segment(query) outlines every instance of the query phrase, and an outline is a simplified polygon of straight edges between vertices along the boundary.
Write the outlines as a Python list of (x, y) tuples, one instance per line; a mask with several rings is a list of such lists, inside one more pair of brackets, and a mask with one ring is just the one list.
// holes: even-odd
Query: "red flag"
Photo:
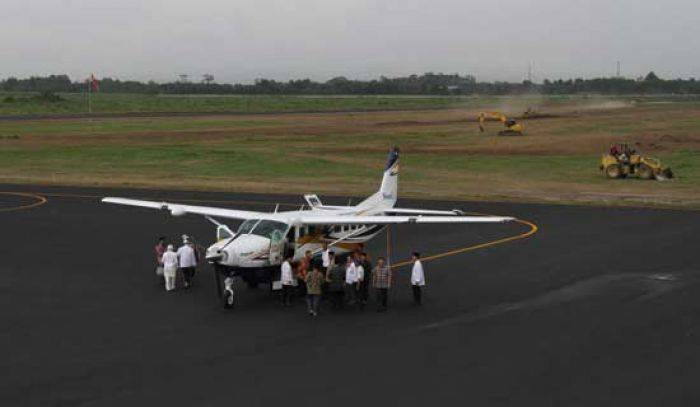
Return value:
[(91, 76), (89, 80), (89, 83), (92, 91), (94, 92), (98, 92), (99, 90), (99, 81), (95, 78), (94, 74), (91, 74)]

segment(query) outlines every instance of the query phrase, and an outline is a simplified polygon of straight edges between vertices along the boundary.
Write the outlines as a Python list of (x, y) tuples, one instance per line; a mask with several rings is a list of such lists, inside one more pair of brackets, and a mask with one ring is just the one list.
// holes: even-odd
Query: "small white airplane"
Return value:
[[(125, 198), (107, 197), (101, 200), (106, 203), (135, 206), (169, 211), (173, 216), (182, 216), (186, 214), (202, 215), (217, 226), (217, 241), (206, 250), (206, 259), (216, 268), (217, 285), (221, 286), (219, 275), (224, 275), (225, 288), (222, 293), (225, 307), (231, 307), (234, 301), (233, 278), (238, 275), (251, 286), (264, 282), (270, 283), (274, 290), (278, 282), (280, 266), (286, 254), (300, 260), (308, 250), (317, 256), (325, 244), (339, 256), (353, 252), (383, 231), (386, 225), (408, 223), (431, 223), (435, 224), (456, 223), (500, 223), (515, 220), (511, 217), (489, 216), (465, 216), (461, 210), (446, 211), (417, 209), (395, 208), (398, 190), (399, 150), (395, 148), (390, 152), (379, 191), (355, 206), (336, 206), (324, 205), (316, 195), (304, 195), (308, 209), (270, 213), (129, 199)], [(243, 221), (235, 232), (214, 217)]]

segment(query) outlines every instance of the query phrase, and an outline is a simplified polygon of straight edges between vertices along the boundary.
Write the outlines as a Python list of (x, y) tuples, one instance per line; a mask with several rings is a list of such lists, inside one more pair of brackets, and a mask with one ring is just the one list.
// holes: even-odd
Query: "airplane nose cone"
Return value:
[(205, 258), (206, 256), (207, 261), (211, 262), (215, 262), (220, 260), (222, 257), (223, 253), (219, 248), (213, 247), (209, 247), (206, 252)]
[(210, 262), (235, 267), (245, 267), (246, 265), (255, 266), (254, 262), (264, 261), (269, 254), (269, 240), (263, 237), (255, 235), (243, 235), (230, 242), (224, 242), (211, 246), (207, 252), (207, 258)]
[(207, 251), (206, 257), (208, 262), (214, 264), (219, 264), (234, 267), (240, 266), (240, 259), (234, 250), (231, 250), (228, 246), (224, 248), (213, 248)]

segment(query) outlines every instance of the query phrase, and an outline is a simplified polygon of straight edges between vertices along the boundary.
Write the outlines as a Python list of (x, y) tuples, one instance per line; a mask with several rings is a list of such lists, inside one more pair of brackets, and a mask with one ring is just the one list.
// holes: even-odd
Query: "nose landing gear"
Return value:
[(235, 303), (235, 295), (234, 278), (230, 277), (226, 277), (224, 280), (223, 301), (223, 305), (225, 309), (229, 309), (234, 307)]
[[(218, 264), (214, 264), (214, 273), (216, 284), (217, 294), (222, 301), (223, 308), (228, 309), (233, 308), (236, 302), (235, 281), (233, 273), (226, 270)], [(222, 284), (222, 276), (223, 278), (223, 287)]]

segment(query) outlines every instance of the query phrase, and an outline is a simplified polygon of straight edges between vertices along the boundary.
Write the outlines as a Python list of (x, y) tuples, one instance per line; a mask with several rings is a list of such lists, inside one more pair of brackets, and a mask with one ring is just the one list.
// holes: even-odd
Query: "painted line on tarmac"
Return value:
[[(513, 221), (528, 226), (529, 230), (520, 234), (457, 249), (422, 257), (421, 261), (425, 262), (468, 252), (482, 249), (514, 241), (525, 239), (535, 234), (539, 229), (535, 223), (521, 219), (516, 219)], [(213, 203), (245, 204), (254, 205), (273, 205), (274, 202), (245, 200), (217, 200), (195, 199), (176, 199), (177, 201), (188, 202)], [(105, 196), (97, 195), (66, 194), (64, 193), (43, 193), (46, 196), (91, 199), (101, 199)], [(411, 260), (405, 260), (389, 266), (394, 269), (411, 264)], [(301, 205), (288, 203), (274, 203), (283, 206), (297, 207)], [(474, 212), (466, 212), (470, 215), (495, 216), (489, 214)], [(138, 198), (141, 199), (149, 199), (147, 198)]]
[(49, 201), (45, 196), (40, 195), (31, 193), (19, 192), (12, 192), (0, 191), (0, 195), (4, 195), (24, 197), (29, 198), (35, 199), (36, 201), (32, 203), (13, 207), (5, 208), (0, 208), (0, 212), (8, 212), (31, 209), (45, 204)]
[[(425, 262), (472, 251), (474, 251), (502, 244), (518, 240), (525, 239), (535, 234), (539, 229), (535, 223), (521, 219), (514, 219), (515, 222), (528, 226), (529, 230), (523, 233), (491, 241), (452, 250), (427, 256), (421, 257), (421, 262)], [(391, 265), (392, 269), (398, 268), (412, 264), (412, 260), (407, 260)], [(475, 215), (488, 215), (481, 213), (469, 213)]]

